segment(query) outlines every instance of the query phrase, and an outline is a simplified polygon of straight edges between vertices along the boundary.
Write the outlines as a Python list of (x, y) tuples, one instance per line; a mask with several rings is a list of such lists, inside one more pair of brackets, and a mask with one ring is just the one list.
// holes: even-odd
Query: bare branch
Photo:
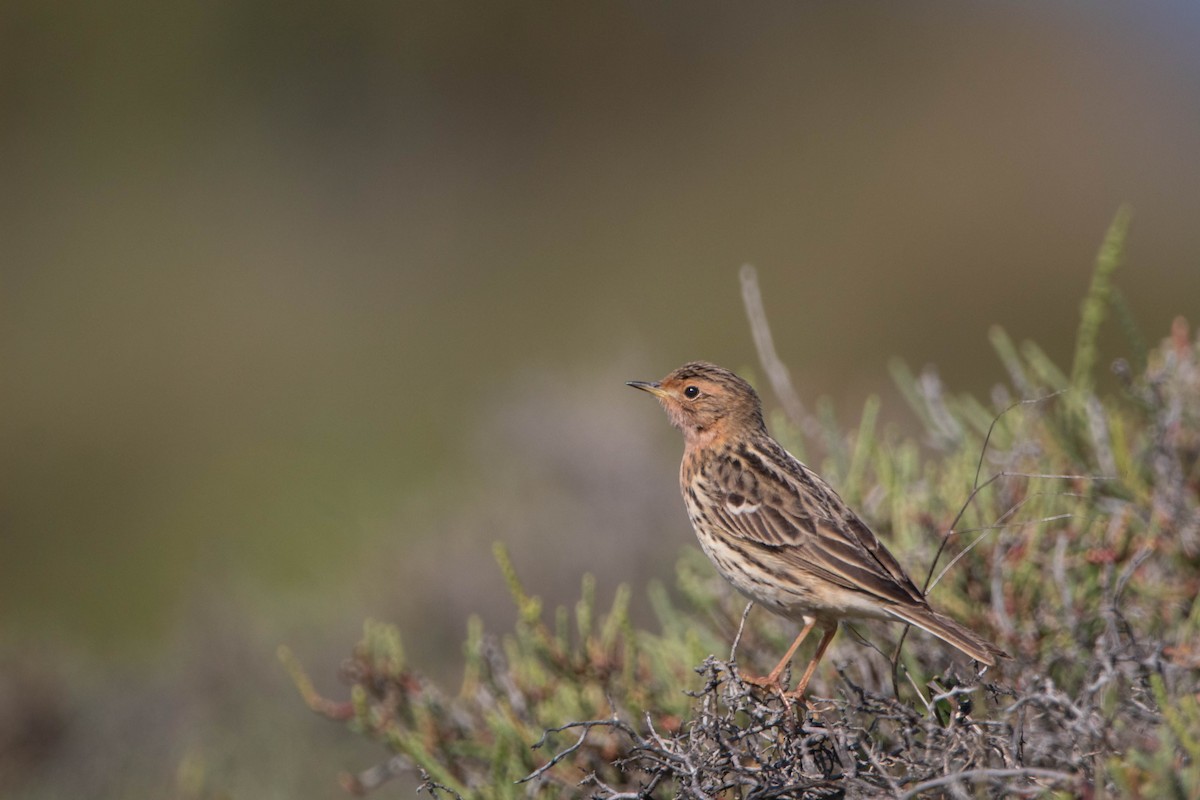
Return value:
[(735, 637), (731, 646), (730, 659), (731, 662), (735, 660), (738, 647), (742, 637), (746, 622), (750, 612), (754, 605), (754, 601), (749, 601), (742, 614)]
[(768, 322), (755, 268), (749, 264), (744, 264), (739, 272), (742, 288), (742, 296), (756, 349), (761, 363), (774, 392), (794, 426), (811, 436), (812, 430), (808, 416), (791, 381), (789, 370), (777, 354)]
[(548, 729), (531, 747), (536, 750), (545, 744), (550, 734), (578, 728), (583, 728), (578, 740), (574, 744), (555, 755), (551, 760), (528, 775), (516, 781), (517, 784), (526, 783), (539, 777), (583, 746), (590, 731), (593, 727), (608, 727), (615, 728), (630, 735), (634, 739), (638, 738), (636, 732), (631, 727), (614, 717), (609, 720), (599, 720), (575, 722), (571, 722), (559, 727)]
[(1038, 778), (1060, 782), (1072, 781), (1076, 777), (1070, 773), (1045, 769), (1025, 768), (1023, 769), (982, 769), (959, 772), (946, 775), (917, 784), (906, 792), (899, 796), (899, 800), (906, 800), (918, 796), (927, 790), (962, 782), (981, 781), (998, 782), (1003, 779), (1022, 778), (1030, 780)]

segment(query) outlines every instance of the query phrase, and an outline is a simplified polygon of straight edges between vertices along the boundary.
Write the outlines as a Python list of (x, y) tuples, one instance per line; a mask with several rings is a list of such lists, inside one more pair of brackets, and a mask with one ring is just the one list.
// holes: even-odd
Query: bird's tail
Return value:
[(999, 658), (1011, 658), (1008, 654), (985, 639), (951, 618), (937, 612), (928, 607), (909, 606), (907, 607), (893, 607), (888, 610), (900, 619), (934, 635), (976, 660), (993, 667)]

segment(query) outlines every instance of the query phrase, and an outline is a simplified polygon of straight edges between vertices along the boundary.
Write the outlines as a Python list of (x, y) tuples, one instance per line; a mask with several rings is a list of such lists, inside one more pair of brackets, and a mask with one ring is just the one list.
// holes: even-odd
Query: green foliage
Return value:
[(1113, 291), (1112, 276), (1120, 262), (1122, 251), (1130, 220), (1131, 213), (1128, 207), (1122, 207), (1110, 227), (1099, 251), (1091, 285), (1081, 307), (1081, 315), (1071, 379), (1071, 385), (1082, 392), (1090, 390), (1094, 380), (1095, 365), (1098, 357), (1098, 335), (1106, 313), (1112, 304)]
[(892, 373), (924, 430), (918, 439), (878, 425), (879, 401), (871, 398), (854, 435), (842, 434), (827, 403), (817, 405), (828, 477), (882, 534), (919, 582), (927, 575), (931, 602), (1009, 650), (1015, 661), (987, 677), (961, 670), (943, 646), (878, 625), (855, 626), (871, 647), (842, 636), (812, 686), (820, 700), (801, 714), (775, 698), (759, 698), (738, 679), (739, 665), (755, 672), (770, 666), (796, 630), (762, 611), (742, 617), (743, 605), (694, 548), (680, 559), (674, 588), (652, 583), (647, 593), (658, 622), (655, 631), (636, 628), (628, 615), (632, 589), (621, 586), (608, 609), (600, 608), (594, 579), (584, 575), (578, 604), (549, 613), (525, 588), (502, 545), (494, 551), (518, 612), (513, 632), (489, 635), (476, 617), (468, 625), (463, 683), (455, 694), (407, 666), (397, 630), (371, 621), (343, 676), (350, 686), (349, 705), (319, 699), (294, 659), (282, 653), (308, 705), (386, 747), (392, 758), (346, 782), (355, 791), (367, 790), (400, 772), (416, 772), (431, 792), (479, 798), (590, 796), (718, 797), (897, 796), (950, 790), (977, 796), (1007, 792), (1194, 797), (1200, 795), (1200, 577), (1200, 351), (1181, 319), (1156, 349), (1130, 342), (1140, 370), (1119, 363), (1123, 393), (1103, 399), (1094, 393), (1098, 325), (1120, 299), (1110, 283), (1128, 221), (1123, 210), (1108, 233), (1086, 301), (1070, 377), (1032, 343), (1017, 344), (998, 327), (989, 336), (1009, 381), (987, 401), (948, 393), (932, 371), (917, 375), (897, 362)]

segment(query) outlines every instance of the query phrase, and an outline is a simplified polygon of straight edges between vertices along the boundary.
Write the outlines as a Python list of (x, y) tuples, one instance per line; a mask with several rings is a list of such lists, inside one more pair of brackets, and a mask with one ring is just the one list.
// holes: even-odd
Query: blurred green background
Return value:
[(650, 402), (621, 386), (700, 357), (753, 372), (756, 360), (738, 296), (737, 266), (757, 264), (779, 347), (808, 403), (825, 394), (852, 420), (868, 393), (891, 394), (887, 360), (935, 364), (954, 390), (986, 391), (1000, 374), (985, 335), (994, 322), (1066, 359), (1099, 239), (1122, 201), (1136, 210), (1120, 285), (1148, 335), (1159, 336), (1175, 313), (1200, 318), (1200, 10), (1195, 4), (774, 3), (320, 3), (316, 2), (50, 3), (9, 0), (0, 11), (0, 793), (18, 796), (338, 796), (333, 774), (375, 758), (303, 709), (274, 658), (277, 643), (292, 645), (324, 691), (338, 693), (334, 672), (368, 615), (400, 621), (417, 664), (452, 667), (470, 610), (502, 625), (512, 618), (488, 545), (504, 538), (533, 588), (566, 599), (585, 569), (599, 573), (602, 591), (664, 573), (691, 536), (674, 488), (679, 438)]

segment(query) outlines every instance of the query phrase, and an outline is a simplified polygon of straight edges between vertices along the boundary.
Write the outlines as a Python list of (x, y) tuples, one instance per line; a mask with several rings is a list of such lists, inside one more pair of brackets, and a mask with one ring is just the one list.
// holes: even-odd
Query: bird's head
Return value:
[(750, 384), (729, 370), (704, 362), (690, 362), (673, 371), (659, 382), (631, 381), (627, 385), (646, 391), (658, 398), (673, 425), (682, 431), (688, 446), (704, 445), (716, 440), (765, 431), (759, 396)]

